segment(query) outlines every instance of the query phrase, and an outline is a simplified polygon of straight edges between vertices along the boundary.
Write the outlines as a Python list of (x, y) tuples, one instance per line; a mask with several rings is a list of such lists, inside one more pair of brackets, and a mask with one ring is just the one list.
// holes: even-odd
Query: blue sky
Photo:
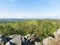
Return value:
[(0, 18), (25, 18), (23, 19), (28, 18), (60, 18), (60, 0), (0, 0)]

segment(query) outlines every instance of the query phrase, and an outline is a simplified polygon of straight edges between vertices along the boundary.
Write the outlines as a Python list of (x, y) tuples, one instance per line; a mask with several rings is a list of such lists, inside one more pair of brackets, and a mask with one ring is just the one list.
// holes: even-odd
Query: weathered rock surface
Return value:
[(56, 40), (60, 40), (60, 27), (55, 33), (54, 31), (54, 35)]
[(12, 39), (5, 44), (6, 45), (22, 45), (22, 39), (21, 41), (22, 37), (20, 35), (18, 36), (17, 37)]
[(35, 41), (40, 42), (40, 39), (35, 35), (37, 34), (32, 34), (31, 36), (31, 40), (29, 41), (33, 42), (37, 42)]
[(35, 42), (35, 45), (43, 45), (39, 42)]
[[(24, 36), (25, 40), (25, 42), (23, 42), (23, 45), (35, 45), (35, 40), (37, 43), (39, 38), (36, 38), (38, 37), (34, 34), (30, 35), (29, 33), (28, 35)], [(40, 40), (39, 39), (39, 41), (40, 41)]]
[(32, 35), (28, 34), (24, 36), (24, 38), (30, 40), (31, 36)]
[(55, 33), (54, 31), (55, 41), (55, 45), (60, 45), (60, 27)]
[(55, 40), (55, 39), (51, 37), (47, 37), (46, 39), (43, 39), (43, 45), (56, 45), (54, 44)]
[(39, 42), (41, 40), (35, 35), (37, 34), (31, 34), (33, 35), (27, 34), (29, 35), (23, 36), (28, 40), (30, 40), (30, 42), (35, 42), (35, 41)]
[(12, 39), (17, 37), (18, 36), (20, 35), (17, 34), (9, 36), (11, 39), (12, 37)]

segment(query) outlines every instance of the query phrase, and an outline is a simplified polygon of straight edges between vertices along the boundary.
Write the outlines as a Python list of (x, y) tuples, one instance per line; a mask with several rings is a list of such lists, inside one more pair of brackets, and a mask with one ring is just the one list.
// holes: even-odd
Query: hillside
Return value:
[(0, 21), (0, 34), (2, 34), (8, 37), (9, 36), (15, 34), (19, 34), (25, 36), (23, 35), (29, 34), (33, 34), (33, 33), (37, 35), (40, 39), (42, 42), (42, 38), (43, 39), (47, 37), (50, 36), (54, 37), (53, 34), (59, 27), (60, 29), (60, 20), (25, 20), (21, 21), (23, 20), (19, 21), (21, 20), (12, 21), (14, 20), (10, 21), (9, 20), (7, 21), (3, 20), (5, 21)]

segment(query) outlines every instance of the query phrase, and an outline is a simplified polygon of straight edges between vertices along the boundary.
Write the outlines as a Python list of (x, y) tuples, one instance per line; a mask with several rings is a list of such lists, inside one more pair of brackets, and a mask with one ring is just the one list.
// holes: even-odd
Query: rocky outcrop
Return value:
[(55, 33), (54, 31), (54, 35), (56, 40), (60, 40), (60, 27)]
[[(23, 45), (35, 45), (38, 44), (38, 43), (40, 41), (39, 38), (37, 38), (37, 36), (35, 34), (30, 35), (30, 34), (26, 35), (26, 36), (24, 36), (25, 41), (23, 42)], [(37, 43), (35, 43), (36, 41)], [(39, 41), (38, 40), (39, 40)]]
[(43, 39), (43, 45), (60, 45), (60, 28), (55, 32), (54, 33), (54, 37), (56, 38), (50, 37), (46, 37), (48, 38)]
[(5, 45), (22, 45), (22, 39), (21, 41), (22, 37), (20, 35), (16, 37), (7, 42)]
[(56, 45), (60, 45), (60, 28), (55, 32), (54, 33), (55, 39), (55, 43)]
[(25, 36), (17, 35), (13, 35), (9, 36), (9, 38), (13, 38), (12, 39), (8, 41), (5, 45), (41, 45), (40, 42), (39, 38), (36, 38), (38, 37), (34, 34), (30, 35), (32, 34), (28, 34)]
[(40, 39), (35, 35), (37, 34), (31, 34), (33, 35), (29, 34), (25, 35), (26, 36), (16, 35), (12, 35), (8, 37), (3, 36), (5, 35), (0, 34), (0, 45), (60, 45), (60, 29), (59, 29), (55, 32), (54, 33), (54, 37), (56, 38), (50, 37), (48, 37), (42, 40), (44, 41), (40, 42)]
[(7, 41), (4, 35), (0, 34), (0, 45), (4, 45)]
[(55, 40), (55, 39), (51, 37), (47, 37), (46, 39), (43, 39), (43, 45), (55, 45), (55, 42), (54, 44)]

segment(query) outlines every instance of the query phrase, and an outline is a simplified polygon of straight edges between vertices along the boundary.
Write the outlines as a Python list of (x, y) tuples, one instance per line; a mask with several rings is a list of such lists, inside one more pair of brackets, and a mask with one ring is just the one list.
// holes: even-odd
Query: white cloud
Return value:
[(0, 18), (59, 18), (60, 17), (60, 13), (0, 13)]

